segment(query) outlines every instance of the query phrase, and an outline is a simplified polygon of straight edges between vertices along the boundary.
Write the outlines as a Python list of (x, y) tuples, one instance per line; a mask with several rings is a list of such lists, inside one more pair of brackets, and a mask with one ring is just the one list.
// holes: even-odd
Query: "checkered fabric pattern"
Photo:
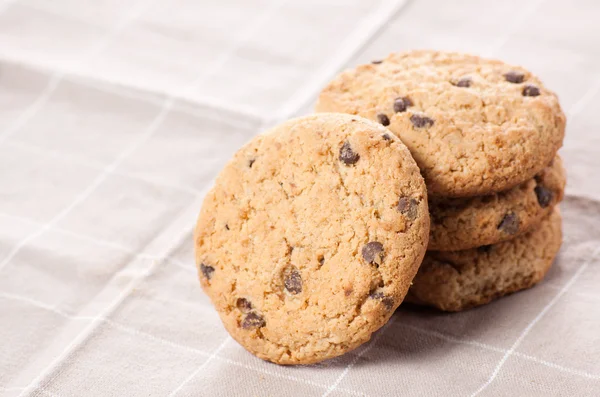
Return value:
[[(600, 396), (600, 58), (600, 1), (529, 0), (483, 1), (327, 0), (0, 0), (0, 396), (381, 396)], [(562, 152), (569, 174), (568, 194), (563, 204), (565, 243), (553, 268), (541, 285), (477, 309), (452, 315), (403, 309), (368, 343), (345, 356), (314, 366), (280, 367), (254, 358), (228, 336), (197, 281), (192, 252), (192, 228), (204, 194), (219, 170), (236, 149), (260, 131), (284, 119), (310, 112), (319, 90), (338, 70), (412, 47), (460, 50), (503, 59), (530, 68), (558, 93), (568, 117), (567, 137)]]

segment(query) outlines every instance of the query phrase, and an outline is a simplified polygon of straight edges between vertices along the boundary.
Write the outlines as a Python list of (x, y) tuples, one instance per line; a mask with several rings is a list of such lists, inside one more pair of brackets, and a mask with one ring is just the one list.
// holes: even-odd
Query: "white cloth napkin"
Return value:
[[(0, 396), (360, 396), (549, 395), (600, 396), (600, 123), (600, 1), (567, 4), (562, 0), (457, 1), (405, 0), (212, 0), (5, 0), (0, 3)], [(568, 193), (563, 205), (565, 244), (553, 268), (541, 285), (480, 308), (457, 314), (400, 310), (371, 342), (340, 358), (314, 366), (282, 367), (258, 360), (230, 339), (197, 282), (192, 254), (192, 228), (205, 191), (228, 158), (253, 135), (283, 119), (309, 112), (320, 88), (340, 69), (410, 48), (456, 49), (498, 58), (530, 68), (558, 93), (568, 117), (567, 138), (561, 152), (569, 173)]]

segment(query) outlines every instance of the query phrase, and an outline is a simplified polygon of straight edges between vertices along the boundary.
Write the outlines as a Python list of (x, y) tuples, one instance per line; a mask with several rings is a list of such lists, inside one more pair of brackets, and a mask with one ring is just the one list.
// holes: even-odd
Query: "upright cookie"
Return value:
[(254, 139), (240, 150), (223, 170), (204, 201), (195, 232), (195, 252), (201, 285), (214, 304), (228, 332), (245, 348), (260, 358), (282, 364), (313, 363), (342, 354), (369, 340), (372, 333), (385, 324), (404, 297), (424, 255), (429, 233), (429, 221), (426, 188), (417, 166), (404, 144), (382, 126), (356, 116), (336, 114), (320, 114), (291, 120)]
[(388, 56), (385, 60), (343, 72), (322, 91), (316, 107), (316, 111), (349, 113), (359, 115), (381, 123), (402, 139), (413, 155), (422, 172), (431, 196), (458, 197), (485, 195), (510, 189), (534, 177), (552, 160), (562, 143), (565, 126), (565, 118), (555, 94), (545, 88), (539, 79), (523, 68), (466, 54), (430, 51), (412, 51)]
[(528, 231), (539, 224), (543, 218), (551, 212), (556, 204), (562, 200), (566, 179), (565, 173), (560, 157), (556, 156), (552, 163), (534, 178), (512, 189), (491, 195), (468, 198), (443, 198), (429, 197), (429, 204), (431, 219), (431, 229), (428, 250), (457, 251), (492, 244), (511, 239)]
[(495, 299), (514, 292), (531, 287), (540, 281), (548, 271), (562, 243), (561, 219), (559, 211), (555, 209), (537, 228), (515, 239), (496, 244), (463, 251), (450, 252), (428, 251), (405, 301), (425, 305), (432, 306), (445, 311), (458, 311), (485, 304)]

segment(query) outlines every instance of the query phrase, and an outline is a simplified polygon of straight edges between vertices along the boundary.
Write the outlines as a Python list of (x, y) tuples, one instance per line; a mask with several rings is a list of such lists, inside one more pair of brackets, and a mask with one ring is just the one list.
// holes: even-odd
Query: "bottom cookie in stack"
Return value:
[(488, 303), (493, 300), (508, 294), (529, 288), (541, 281), (551, 266), (562, 242), (562, 223), (559, 211), (557, 208), (534, 229), (512, 240), (462, 251), (428, 251), (408, 294), (405, 301), (421, 305), (432, 306), (445, 311), (459, 311)]

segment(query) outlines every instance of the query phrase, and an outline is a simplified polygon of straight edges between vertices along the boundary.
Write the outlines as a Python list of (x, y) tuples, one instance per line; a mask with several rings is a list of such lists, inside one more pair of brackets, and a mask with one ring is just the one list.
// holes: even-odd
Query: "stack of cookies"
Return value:
[(375, 331), (384, 325), (403, 301), (455, 311), (485, 303), (497, 297), (534, 285), (546, 274), (561, 244), (561, 218), (555, 206), (562, 199), (565, 177), (560, 158), (556, 154), (564, 138), (565, 118), (555, 97), (528, 70), (463, 54), (420, 51), (394, 55), (340, 74), (321, 92), (315, 115), (290, 120), (257, 137), (240, 149), (219, 175), (212, 190), (207, 194), (195, 230), (195, 253), (200, 281), (231, 336), (255, 356), (280, 364), (307, 364), (338, 356), (367, 342)]
[(531, 286), (540, 281), (548, 270), (561, 244), (561, 220), (556, 205), (562, 198), (566, 180), (561, 160), (557, 153), (564, 137), (565, 119), (555, 94), (545, 88), (537, 78), (525, 69), (500, 62), (463, 54), (428, 51), (417, 51), (399, 54), (342, 73), (322, 91), (316, 111), (352, 113), (374, 120), (385, 126), (406, 144), (416, 161), (427, 184), (431, 224), (428, 252), (410, 291), (408, 301), (450, 311), (456, 311), (486, 303), (493, 299)]

